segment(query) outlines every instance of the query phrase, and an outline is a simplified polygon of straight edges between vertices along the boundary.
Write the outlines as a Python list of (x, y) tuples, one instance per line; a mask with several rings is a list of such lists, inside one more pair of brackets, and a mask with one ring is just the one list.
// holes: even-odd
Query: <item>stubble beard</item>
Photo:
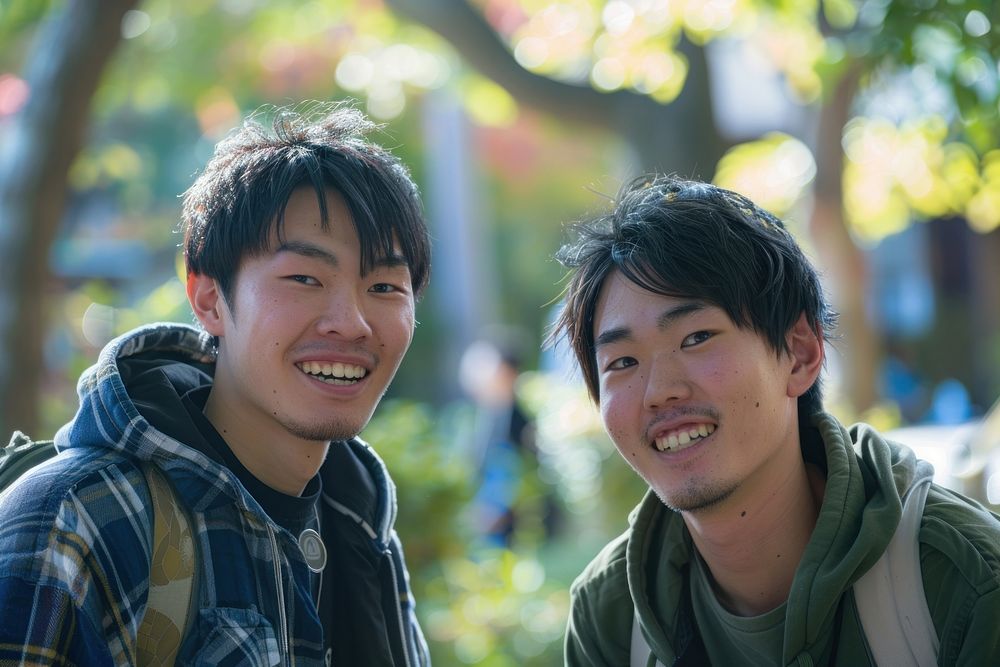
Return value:
[(345, 421), (336, 420), (315, 424), (304, 424), (286, 421), (281, 425), (292, 435), (303, 440), (311, 440), (317, 442), (335, 442), (341, 440), (349, 440), (357, 435), (368, 424), (350, 424)]
[(319, 442), (341, 441), (348, 440), (358, 435), (367, 423), (361, 424), (353, 423), (340, 419), (328, 420), (321, 422), (309, 423), (297, 422), (290, 419), (282, 419), (281, 423), (285, 430), (291, 435), (304, 440)]
[(661, 502), (675, 512), (692, 513), (698, 513), (712, 508), (722, 503), (736, 491), (737, 484), (716, 481), (706, 483), (690, 484), (681, 489), (668, 491), (654, 489)]
[(299, 421), (287, 414), (281, 415), (274, 413), (276, 419), (289, 434), (301, 439), (319, 442), (328, 442), (345, 441), (356, 437), (368, 424), (375, 410), (388, 390), (387, 386), (379, 395), (375, 403), (371, 408), (367, 416), (360, 420), (356, 419), (350, 420), (340, 417), (331, 417), (324, 420), (318, 419), (312, 422)]

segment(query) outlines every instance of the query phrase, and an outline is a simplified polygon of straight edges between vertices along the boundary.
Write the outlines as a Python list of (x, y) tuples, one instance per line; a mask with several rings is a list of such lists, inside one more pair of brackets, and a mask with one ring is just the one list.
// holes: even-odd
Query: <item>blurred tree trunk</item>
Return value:
[(843, 155), (842, 138), (860, 78), (860, 66), (854, 66), (840, 79), (830, 98), (820, 111), (816, 145), (816, 160), (815, 199), (810, 228), (821, 263), (828, 273), (831, 294), (834, 305), (840, 312), (841, 349), (844, 361), (842, 390), (847, 403), (859, 414), (875, 405), (879, 397), (877, 384), (880, 355), (879, 339), (867, 311), (867, 296), (870, 291), (870, 273), (866, 256), (851, 237), (844, 217), (843, 204)]
[[(568, 123), (582, 123), (618, 133), (635, 149), (642, 171), (657, 171), (710, 180), (727, 145), (714, 122), (708, 70), (704, 49), (684, 40), (680, 46), (689, 63), (689, 72), (681, 95), (667, 106), (641, 94), (625, 91), (601, 93), (586, 85), (574, 85), (553, 80), (522, 68), (483, 16), (465, 0), (384, 0), (392, 10), (431, 29), (449, 42), (470, 65), (509, 91), (518, 100)], [(846, 360), (844, 394), (851, 407), (859, 412), (872, 406), (877, 398), (878, 339), (872, 329), (864, 307), (869, 275), (865, 255), (850, 236), (843, 216), (842, 195), (843, 153), (841, 139), (861, 73), (857, 67), (842, 79), (836, 92), (821, 112), (817, 151), (816, 201), (810, 228), (821, 256), (819, 261), (828, 269), (835, 292), (835, 306), (840, 310)]]
[(68, 172), (83, 143), (91, 101), (108, 60), (121, 38), (121, 22), (125, 13), (136, 5), (138, 0), (69, 0), (39, 27), (24, 73), (31, 97), (12, 122), (5, 145), (0, 148), (0, 435), (5, 441), (10, 431), (17, 428), (39, 437), (50, 435), (34, 433), (39, 421), (38, 401), (43, 362), (46, 304), (44, 300), (45, 288), (50, 279), (48, 259), (65, 204)]

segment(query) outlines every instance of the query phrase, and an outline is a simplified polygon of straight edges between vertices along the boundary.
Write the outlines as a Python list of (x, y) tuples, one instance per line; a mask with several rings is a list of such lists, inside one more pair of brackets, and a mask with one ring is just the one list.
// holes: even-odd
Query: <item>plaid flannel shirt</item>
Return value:
[[(158, 432), (140, 415), (129, 398), (119, 372), (117, 360), (153, 350), (199, 363), (212, 363), (215, 355), (208, 335), (185, 325), (158, 324), (146, 326), (111, 342), (77, 384), (81, 405), (75, 419), (58, 431), (55, 439), (59, 453), (0, 494), (0, 667), (15, 664), (135, 665), (135, 637), (145, 612), (151, 559), (152, 525), (151, 499), (138, 462), (151, 461), (166, 474), (191, 516), (198, 552), (195, 600), (177, 662), (200, 664), (283, 665), (324, 663), (323, 633), (313, 599), (314, 581), (294, 537), (271, 520), (231, 472), (200, 453)], [(429, 665), (427, 648), (415, 616), (400, 545), (391, 524), (395, 516), (395, 490), (381, 461), (366, 444), (357, 439), (345, 443), (375, 479), (381, 513), (373, 525), (358, 525), (390, 559), (407, 666)], [(324, 498), (337, 511), (351, 510)]]

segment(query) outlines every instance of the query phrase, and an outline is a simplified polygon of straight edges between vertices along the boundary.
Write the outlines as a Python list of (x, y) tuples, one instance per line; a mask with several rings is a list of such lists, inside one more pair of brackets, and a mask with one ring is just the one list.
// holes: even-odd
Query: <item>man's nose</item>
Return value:
[(686, 399), (691, 396), (691, 386), (684, 367), (676, 358), (676, 352), (665, 352), (655, 356), (648, 370), (644, 399), (644, 408), (654, 410), (661, 409), (677, 401)]
[(350, 289), (338, 289), (332, 291), (327, 300), (325, 309), (317, 323), (318, 328), (322, 334), (338, 336), (346, 340), (356, 340), (369, 336), (372, 332), (364, 306), (363, 296)]

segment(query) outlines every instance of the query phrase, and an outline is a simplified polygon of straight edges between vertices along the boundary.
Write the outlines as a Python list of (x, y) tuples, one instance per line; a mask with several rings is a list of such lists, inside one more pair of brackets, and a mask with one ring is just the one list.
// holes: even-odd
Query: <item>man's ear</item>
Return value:
[(805, 393), (815, 382), (821, 372), (825, 353), (823, 340), (809, 324), (806, 316), (804, 312), (786, 334), (786, 341), (791, 359), (793, 363), (788, 381), (787, 392), (789, 397), (796, 398)]
[(186, 290), (189, 301), (195, 315), (207, 332), (214, 336), (221, 336), (225, 334), (224, 317), (229, 315), (227, 305), (216, 280), (205, 275), (194, 273), (188, 273), (186, 285)]

